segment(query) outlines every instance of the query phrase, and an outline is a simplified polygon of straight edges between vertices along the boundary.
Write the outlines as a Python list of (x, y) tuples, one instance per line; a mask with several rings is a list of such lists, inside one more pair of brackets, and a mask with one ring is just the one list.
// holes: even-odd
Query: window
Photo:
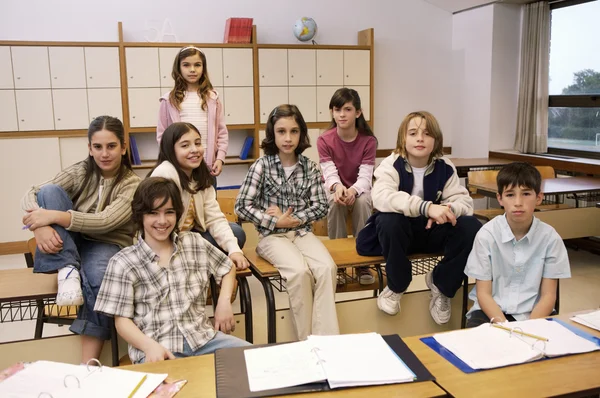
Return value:
[(600, 1), (568, 0), (551, 4), (551, 28), (549, 78), (549, 109), (548, 152), (552, 153), (575, 154), (579, 156), (600, 157), (600, 43), (597, 38), (597, 21), (600, 14)]

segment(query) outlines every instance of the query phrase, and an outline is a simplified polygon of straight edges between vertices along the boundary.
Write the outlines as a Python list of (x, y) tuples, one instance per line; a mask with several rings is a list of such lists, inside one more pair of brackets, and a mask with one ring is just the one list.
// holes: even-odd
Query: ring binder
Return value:
[(74, 375), (70, 374), (67, 374), (63, 379), (63, 384), (65, 388), (70, 388), (67, 382), (68, 379), (70, 378), (74, 378), (77, 382), (77, 388), (81, 388), (81, 383), (78, 377)]
[(97, 359), (96, 358), (92, 358), (88, 360), (86, 364), (86, 369), (87, 367), (88, 372), (90, 372), (89, 366), (90, 368), (90, 362), (94, 361), (95, 362), (96, 362), (99, 369), (97, 369), (101, 371), (101, 370), (103, 366), (101, 362)]

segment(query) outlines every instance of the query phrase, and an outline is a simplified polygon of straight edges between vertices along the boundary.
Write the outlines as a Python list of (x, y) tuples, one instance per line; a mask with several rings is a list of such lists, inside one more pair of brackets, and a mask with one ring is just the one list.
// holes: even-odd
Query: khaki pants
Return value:
[(322, 335), (339, 334), (339, 329), (335, 304), (336, 278), (337, 268), (329, 253), (320, 240), (310, 233), (302, 237), (298, 235), (293, 231), (285, 233), (275, 234), (260, 238), (257, 247), (257, 253), (276, 267), (286, 282), (294, 328), (298, 339), (303, 341), (309, 334)]
[(327, 193), (329, 209), (327, 219), (328, 236), (331, 239), (347, 238), (346, 219), (349, 213), (352, 213), (352, 225), (353, 223), (352, 233), (355, 238), (360, 230), (364, 227), (369, 217), (372, 213), (372, 206), (371, 191), (362, 194), (356, 198), (355, 203), (351, 206), (346, 206), (335, 203), (333, 194)]

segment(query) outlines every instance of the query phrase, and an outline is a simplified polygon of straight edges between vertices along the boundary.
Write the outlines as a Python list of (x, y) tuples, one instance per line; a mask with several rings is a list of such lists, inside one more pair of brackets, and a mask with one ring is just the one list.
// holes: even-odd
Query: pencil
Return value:
[(531, 334), (521, 331), (513, 329), (497, 324), (492, 324), (492, 326), (503, 330), (509, 331), (509, 332), (532, 338), (543, 341), (549, 341), (549, 339), (547, 338)]

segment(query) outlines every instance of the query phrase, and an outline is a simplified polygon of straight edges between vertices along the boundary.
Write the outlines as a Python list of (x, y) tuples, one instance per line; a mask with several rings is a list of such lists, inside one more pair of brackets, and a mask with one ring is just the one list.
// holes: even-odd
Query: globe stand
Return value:
[(313, 45), (318, 45), (318, 44), (314, 39), (310, 41), (312, 42)]

